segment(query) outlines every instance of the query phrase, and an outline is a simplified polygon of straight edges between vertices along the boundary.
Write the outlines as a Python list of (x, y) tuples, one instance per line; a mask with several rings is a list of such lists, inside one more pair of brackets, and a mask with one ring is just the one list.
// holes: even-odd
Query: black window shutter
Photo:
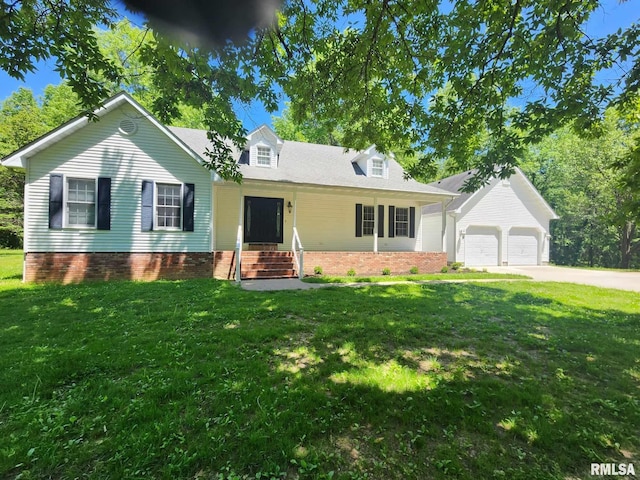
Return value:
[(389, 209), (389, 222), (388, 220), (389, 229), (388, 227), (389, 238), (391, 238), (395, 237), (395, 207), (393, 206), (389, 206), (388, 211)]
[(59, 174), (51, 174), (50, 177), (49, 200), (49, 229), (62, 229), (63, 221), (63, 196), (64, 182), (63, 175)]
[(194, 231), (194, 207), (195, 185), (191, 183), (185, 183), (183, 187), (183, 231), (187, 231), (191, 232)]
[(409, 210), (409, 237), (411, 238), (415, 238), (415, 207), (410, 207)]
[(378, 209), (378, 235), (379, 239), (384, 237), (384, 206), (379, 204)]
[(110, 230), (111, 216), (111, 178), (103, 177), (98, 177), (98, 190), (97, 195), (98, 199), (97, 212), (97, 230)]
[(362, 237), (362, 223), (363, 211), (362, 204), (356, 204), (355, 223), (355, 236), (358, 237)]
[(144, 180), (142, 182), (142, 188), (141, 203), (142, 207), (141, 214), (141, 231), (149, 231), (153, 230), (153, 207), (154, 185), (154, 181)]

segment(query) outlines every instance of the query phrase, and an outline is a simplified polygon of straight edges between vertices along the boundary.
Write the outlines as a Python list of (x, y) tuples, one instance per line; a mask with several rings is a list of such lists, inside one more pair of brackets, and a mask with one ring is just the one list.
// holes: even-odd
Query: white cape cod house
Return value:
[(337, 147), (284, 141), (265, 125), (249, 133), (245, 150), (236, 154), (243, 177), (242, 184), (225, 181), (201, 165), (208, 142), (205, 131), (166, 127), (124, 92), (108, 100), (95, 114), (100, 118), (96, 123), (79, 116), (6, 157), (2, 165), (26, 169), (24, 249), (26, 281), (80, 281), (86, 279), (138, 279), (216, 277), (230, 278), (281, 277), (313, 273), (315, 267), (321, 267), (325, 274), (345, 274), (352, 269), (358, 274), (380, 274), (385, 267), (396, 273), (406, 273), (415, 266), (421, 272), (439, 271), (447, 262), (446, 241), (442, 228), (437, 226), (438, 245), (424, 241), (421, 208), (434, 203), (440, 208), (459, 195), (405, 178), (402, 169), (392, 156), (379, 154), (374, 147), (358, 152)]

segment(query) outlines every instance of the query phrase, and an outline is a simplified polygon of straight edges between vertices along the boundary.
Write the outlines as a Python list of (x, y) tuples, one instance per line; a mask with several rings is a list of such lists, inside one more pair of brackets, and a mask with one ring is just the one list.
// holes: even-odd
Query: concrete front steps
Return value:
[(272, 279), (293, 278), (297, 277), (295, 270), (293, 252), (265, 251), (243, 251), (241, 261), (241, 279)]

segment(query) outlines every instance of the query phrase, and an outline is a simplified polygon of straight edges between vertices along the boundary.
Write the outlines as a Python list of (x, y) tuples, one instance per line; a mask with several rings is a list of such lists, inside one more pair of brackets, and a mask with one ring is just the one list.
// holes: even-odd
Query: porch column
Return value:
[(441, 203), (442, 207), (442, 251), (445, 252), (447, 251), (447, 208), (444, 202)]
[(297, 228), (297, 190), (294, 190), (293, 193), (293, 228)]
[(442, 200), (441, 205), (442, 211), (441, 209), (442, 227), (441, 237), (442, 243), (442, 252), (447, 252), (447, 248), (446, 227), (446, 205), (444, 201), (443, 202)]
[(242, 226), (243, 224), (243, 203), (244, 205), (243, 198), (243, 190), (242, 185), (240, 185), (239, 190), (239, 209), (238, 226)]
[(213, 180), (212, 183), (212, 190), (210, 206), (211, 210), (210, 209), (211, 215), (211, 219), (210, 246), (210, 251), (213, 253), (216, 249), (216, 244), (215, 242), (217, 237), (216, 232), (216, 222), (217, 216), (216, 211), (217, 203), (215, 199), (217, 190), (214, 187)]
[(243, 190), (241, 185), (239, 189), (239, 211), (238, 224), (235, 253), (236, 251), (235, 280), (238, 284), (241, 282), (241, 266), (243, 225)]
[(458, 261), (457, 255), (458, 247), (458, 242), (457, 221), (457, 216), (454, 215), (452, 218), (453, 225), (452, 230), (453, 252), (453, 261), (456, 262)]
[(240, 197), (238, 205), (238, 225), (242, 225), (242, 212), (243, 208), (242, 201), (242, 185), (240, 185)]
[(376, 195), (374, 198), (374, 220), (373, 243), (373, 252), (376, 253), (378, 252), (378, 200)]

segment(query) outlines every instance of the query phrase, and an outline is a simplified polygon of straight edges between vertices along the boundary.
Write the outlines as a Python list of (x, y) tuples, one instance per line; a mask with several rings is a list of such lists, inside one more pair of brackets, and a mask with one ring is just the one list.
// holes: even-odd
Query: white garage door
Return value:
[(465, 242), (466, 246), (465, 251), (465, 266), (492, 266), (499, 265), (498, 255), (499, 251), (499, 232), (497, 228), (493, 227), (469, 227), (466, 229)]
[(538, 233), (535, 229), (525, 228), (514, 228), (510, 230), (508, 240), (508, 265), (538, 265)]

